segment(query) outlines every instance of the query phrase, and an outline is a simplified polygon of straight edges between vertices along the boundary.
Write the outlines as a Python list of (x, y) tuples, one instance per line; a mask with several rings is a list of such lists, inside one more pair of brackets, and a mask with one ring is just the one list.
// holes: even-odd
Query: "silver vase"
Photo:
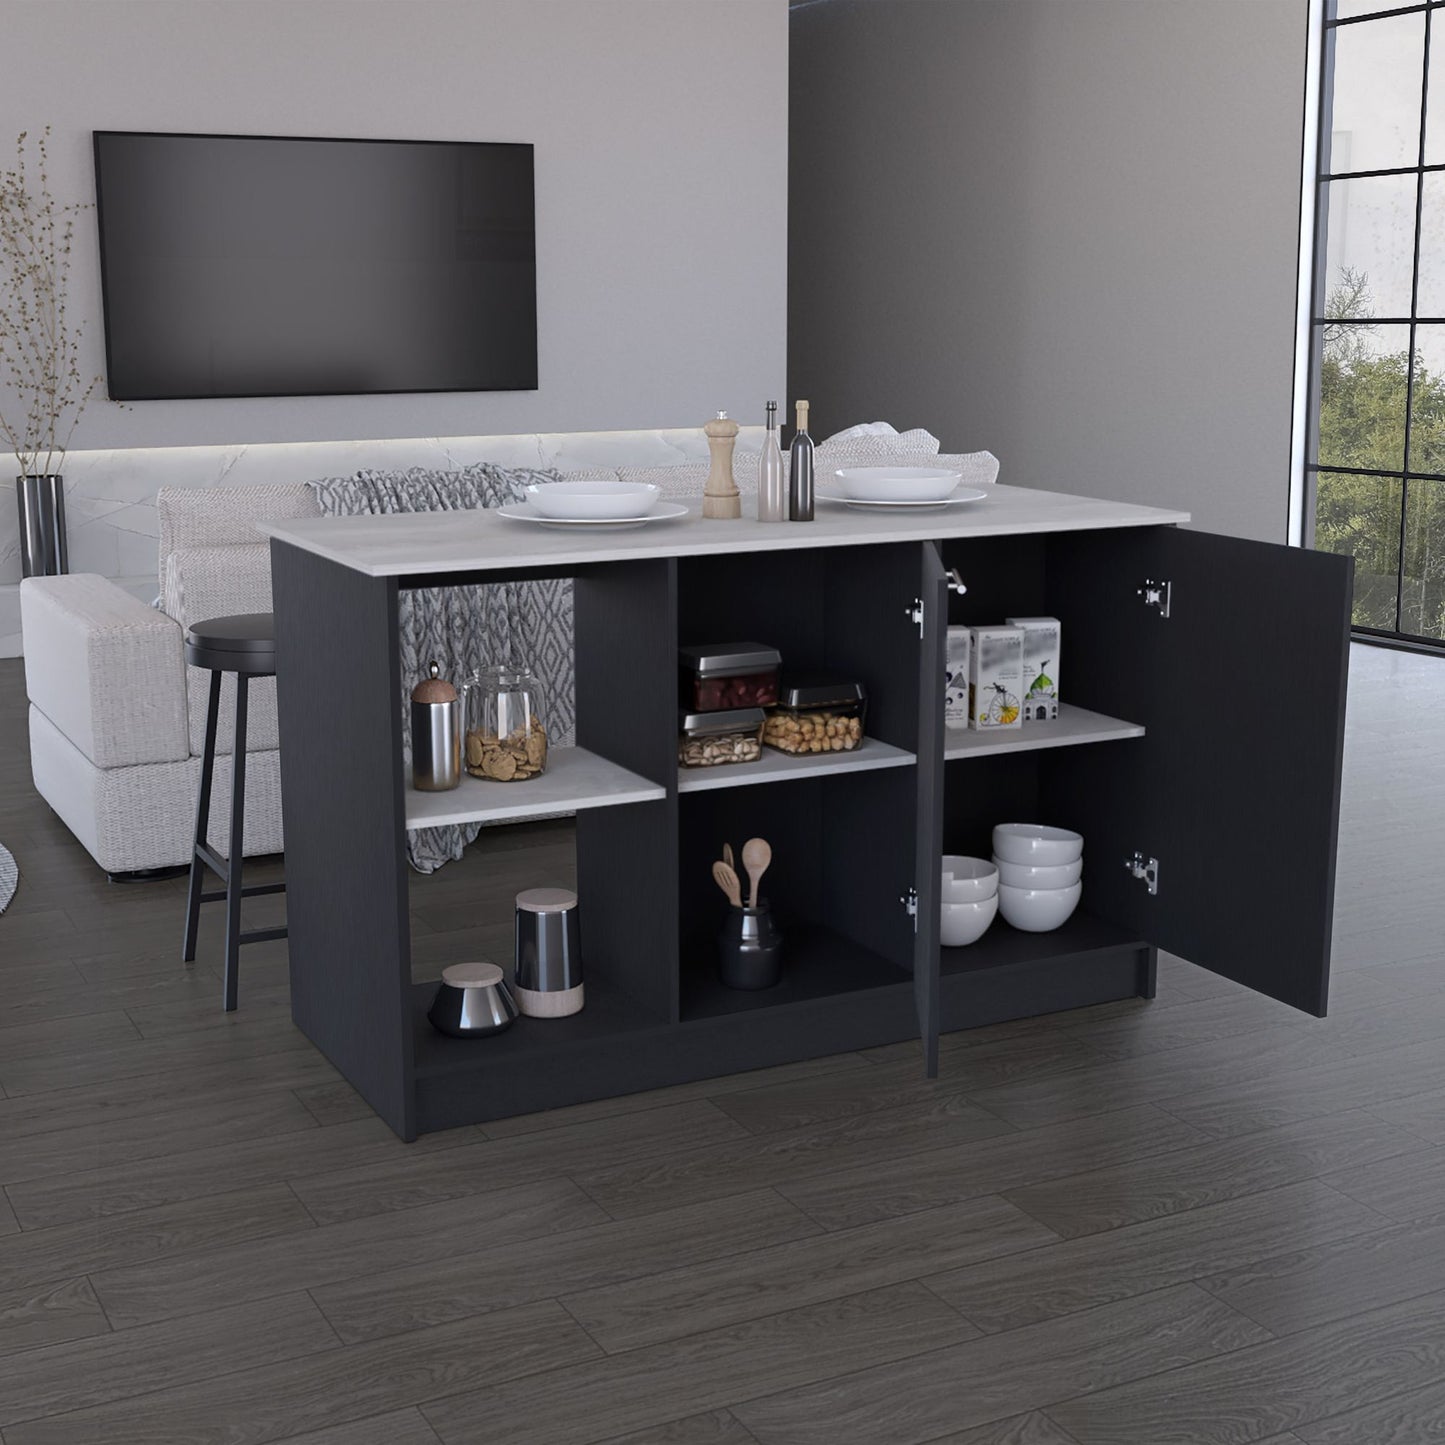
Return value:
[(65, 516), (63, 477), (59, 474), (17, 476), (16, 487), (23, 577), (58, 575), (68, 572), (68, 549)]

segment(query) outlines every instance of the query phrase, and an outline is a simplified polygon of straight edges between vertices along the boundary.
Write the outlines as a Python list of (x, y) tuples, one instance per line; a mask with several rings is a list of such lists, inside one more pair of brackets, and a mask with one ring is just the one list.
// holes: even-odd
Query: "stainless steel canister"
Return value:
[(413, 690), (411, 702), (412, 786), (419, 791), (444, 791), (457, 788), (461, 782), (463, 725), (461, 703), (455, 688), (439, 676), (439, 664), (434, 661), (429, 664), (429, 676)]
[(516, 1002), (524, 1015), (535, 1017), (562, 1017), (576, 1012), (583, 1007), (584, 990), (577, 895), (568, 889), (540, 888), (523, 891), (516, 896), (514, 977)]

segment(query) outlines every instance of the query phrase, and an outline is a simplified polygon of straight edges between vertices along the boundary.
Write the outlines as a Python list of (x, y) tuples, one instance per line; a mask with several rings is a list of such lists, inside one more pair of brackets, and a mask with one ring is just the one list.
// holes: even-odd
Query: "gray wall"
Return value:
[(1190, 509), (1198, 526), (1252, 538), (1286, 538), (1307, 0), (814, 0), (791, 11), (790, 394), (811, 396), (819, 432), (863, 416), (933, 429), (950, 449), (989, 448), (1003, 460), (1000, 481)]
[[(52, 189), (65, 196), (92, 197), (91, 129), (124, 129), (530, 141), (536, 145), (540, 390), (531, 393), (136, 403), (129, 412), (102, 401), (86, 418), (74, 444), (83, 448), (496, 434), (699, 425), (722, 406), (750, 418), (783, 383), (785, 350), (787, 23), (786, 0), (289, 0), (0, 0), (0, 49), (8, 59), (0, 92), (0, 165), (19, 131), (53, 125)], [(87, 370), (103, 366), (97, 254), (90, 220), (78, 232), (72, 308), (90, 319)]]

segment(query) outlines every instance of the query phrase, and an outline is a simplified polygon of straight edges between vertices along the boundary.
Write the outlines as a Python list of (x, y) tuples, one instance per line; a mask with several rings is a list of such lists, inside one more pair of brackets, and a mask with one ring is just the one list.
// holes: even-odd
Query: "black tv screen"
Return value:
[(533, 147), (529, 144), (428, 142), (95, 132), (94, 143), (109, 393), (116, 400), (536, 389), (537, 366)]

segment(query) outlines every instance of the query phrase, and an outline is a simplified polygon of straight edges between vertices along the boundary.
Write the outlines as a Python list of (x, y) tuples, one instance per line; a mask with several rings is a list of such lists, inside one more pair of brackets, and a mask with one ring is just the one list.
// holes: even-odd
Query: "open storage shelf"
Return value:
[(438, 986), (435, 981), (412, 985), (416, 1072), (419, 1077), (471, 1072), (481, 1064), (489, 1068), (509, 1064), (534, 1063), (540, 1067), (564, 1066), (566, 1054), (604, 1039), (613, 1039), (662, 1027), (667, 1021), (650, 1013), (605, 977), (587, 977), (585, 1007), (578, 1013), (560, 1019), (517, 1018), (505, 1032), (480, 1040), (450, 1037), (434, 1030), (426, 1016)]
[(1068, 703), (1060, 703), (1060, 716), (1053, 721), (1026, 723), (1016, 729), (985, 731), (948, 727), (944, 731), (944, 759), (949, 761), (1008, 753), (1023, 752), (1144, 737), (1145, 727)]
[(1139, 939), (1130, 931), (1080, 909), (1061, 928), (1045, 933), (1035, 933), (1015, 929), (999, 916), (984, 935), (975, 944), (959, 948), (942, 947), (940, 951), (941, 970), (944, 975), (970, 973), (1032, 964), (1043, 958), (1069, 960), (1103, 949), (1139, 945)]
[(705, 940), (683, 952), (682, 1017), (684, 1021), (798, 1005), (833, 995), (882, 988), (912, 989), (910, 973), (826, 926), (795, 924), (785, 929), (786, 965), (781, 982), (769, 989), (752, 991), (726, 988), (717, 977), (716, 953)]
[(583, 747), (552, 747), (543, 774), (516, 784), (464, 776), (459, 788), (444, 792), (420, 792), (408, 787), (405, 794), (406, 828), (411, 829), (454, 824), (521, 820), (545, 815), (663, 799), (667, 790)]
[(679, 769), (678, 792), (688, 793), (769, 783), (795, 781), (811, 777), (907, 766), (917, 763), (915, 754), (873, 738), (865, 738), (859, 747), (849, 752), (791, 755), (765, 746), (761, 759), (751, 763), (729, 764), (713, 768)]

